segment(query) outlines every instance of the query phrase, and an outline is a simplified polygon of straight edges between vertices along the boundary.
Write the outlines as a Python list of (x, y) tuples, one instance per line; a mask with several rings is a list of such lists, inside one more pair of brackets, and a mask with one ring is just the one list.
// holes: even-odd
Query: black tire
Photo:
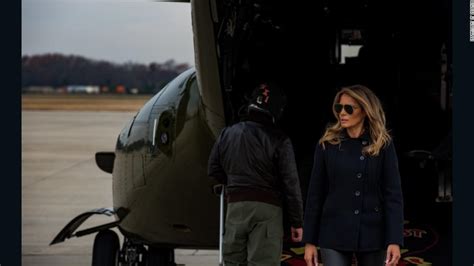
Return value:
[(173, 249), (163, 248), (157, 248), (149, 246), (148, 251), (147, 262), (146, 266), (175, 266), (174, 259), (174, 251)]
[(93, 248), (92, 262), (92, 266), (114, 266), (118, 265), (118, 260), (117, 262), (118, 257), (119, 247), (120, 246), (119, 239), (117, 235), (114, 231), (110, 230), (105, 230), (98, 232), (95, 238)]

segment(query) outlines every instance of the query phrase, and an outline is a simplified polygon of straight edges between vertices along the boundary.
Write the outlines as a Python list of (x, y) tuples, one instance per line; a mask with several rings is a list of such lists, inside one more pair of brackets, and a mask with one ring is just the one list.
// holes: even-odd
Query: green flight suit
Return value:
[(271, 204), (255, 201), (240, 201), (227, 204), (227, 209), (223, 247), (223, 257), (226, 266), (241, 265), (276, 266), (280, 265), (283, 240), (283, 217), (282, 208)]

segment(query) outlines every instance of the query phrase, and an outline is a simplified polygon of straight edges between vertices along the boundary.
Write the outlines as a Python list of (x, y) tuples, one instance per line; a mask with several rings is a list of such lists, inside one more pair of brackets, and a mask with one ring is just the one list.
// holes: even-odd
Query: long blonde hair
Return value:
[(377, 156), (382, 148), (390, 142), (391, 138), (385, 126), (386, 124), (385, 114), (380, 101), (376, 95), (371, 90), (364, 86), (360, 85), (355, 85), (342, 88), (335, 96), (333, 104), (333, 113), (337, 120), (335, 124), (329, 126), (319, 141), (320, 144), (325, 148), (324, 142), (327, 142), (331, 144), (341, 144), (341, 135), (344, 128), (342, 128), (337, 112), (335, 110), (334, 105), (339, 102), (342, 95), (345, 94), (355, 99), (362, 109), (366, 113), (366, 117), (364, 119), (364, 126), (369, 126), (365, 129), (369, 131), (371, 141), (370, 145), (364, 147), (362, 151), (363, 154), (373, 156)]

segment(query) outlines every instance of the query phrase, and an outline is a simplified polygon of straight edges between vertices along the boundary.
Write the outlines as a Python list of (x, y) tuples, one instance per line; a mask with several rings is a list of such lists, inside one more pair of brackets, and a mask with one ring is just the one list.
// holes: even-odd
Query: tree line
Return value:
[(89, 85), (113, 88), (117, 86), (123, 86), (127, 88), (138, 88), (141, 93), (152, 93), (158, 91), (171, 80), (182, 72), (190, 67), (188, 64), (184, 63), (177, 64), (174, 60), (169, 60), (161, 64), (153, 62), (148, 65), (130, 62), (119, 64), (101, 60), (95, 60), (75, 55), (66, 55), (55, 53), (52, 54), (34, 55), (31, 56), (27, 55), (22, 56), (22, 88), (34, 86), (48, 86), (57, 88), (72, 85)]

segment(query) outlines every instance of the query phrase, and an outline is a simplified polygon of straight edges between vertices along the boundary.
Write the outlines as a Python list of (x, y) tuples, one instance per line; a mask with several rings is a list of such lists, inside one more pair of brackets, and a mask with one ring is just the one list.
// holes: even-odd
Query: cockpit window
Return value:
[(149, 118), (150, 113), (152, 108), (155, 103), (160, 97), (167, 89), (169, 87), (168, 85), (163, 88), (153, 97), (142, 107), (136, 117), (135, 121), (140, 122), (147, 122)]
[(155, 105), (174, 105), (176, 100), (179, 98), (177, 96), (185, 90), (185, 84), (189, 76), (188, 69), (188, 71), (186, 71), (181, 74), (167, 85), (167, 90), (163, 92), (163, 93), (157, 101)]

